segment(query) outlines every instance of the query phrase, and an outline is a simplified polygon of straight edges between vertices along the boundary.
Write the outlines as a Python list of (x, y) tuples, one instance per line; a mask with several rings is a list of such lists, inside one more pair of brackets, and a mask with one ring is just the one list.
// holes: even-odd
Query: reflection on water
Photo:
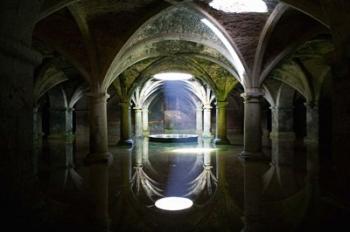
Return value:
[(151, 209), (157, 199), (167, 197), (183, 197), (190, 198), (196, 204), (204, 199), (207, 201), (210, 196), (214, 194), (217, 186), (216, 167), (215, 149), (210, 149), (209, 143), (203, 144), (166, 144), (151, 143), (150, 145), (146, 138), (141, 140), (136, 140), (135, 148), (132, 152), (133, 159), (132, 166), (133, 173), (130, 181), (131, 193), (140, 204), (149, 206), (147, 207)]
[[(273, 149), (264, 153), (272, 158), (267, 161), (245, 161), (237, 158), (243, 147), (236, 146), (224, 146), (214, 147), (210, 140), (199, 140), (198, 143), (172, 144), (149, 142), (147, 138), (136, 140), (133, 149), (114, 147), (110, 148), (115, 160), (110, 166), (101, 164), (85, 166), (83, 160), (86, 154), (85, 149), (76, 149), (73, 144), (61, 142), (48, 142), (38, 154), (39, 164), (37, 168), (43, 191), (48, 199), (51, 219), (46, 222), (52, 230), (107, 231), (107, 224), (110, 231), (274, 231), (299, 231), (315, 228), (320, 224), (319, 168), (312, 154), (294, 154), (286, 144), (275, 144)], [(155, 208), (155, 201), (166, 197), (184, 197), (193, 201), (193, 206), (189, 209), (172, 212)], [(287, 146), (289, 151), (283, 151)]]

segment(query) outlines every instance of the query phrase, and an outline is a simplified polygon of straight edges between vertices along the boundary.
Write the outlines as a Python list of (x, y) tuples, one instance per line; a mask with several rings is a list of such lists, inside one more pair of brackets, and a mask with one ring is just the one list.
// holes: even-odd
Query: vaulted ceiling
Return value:
[[(219, 89), (226, 80), (238, 81), (246, 88), (261, 86), (265, 79), (269, 77), (275, 69), (282, 66), (284, 62), (290, 62), (289, 57), (307, 42), (319, 37), (331, 39), (330, 35), (330, 23), (329, 16), (324, 13), (321, 3), (317, 0), (302, 1), (294, 0), (265, 0), (269, 12), (263, 13), (229, 13), (212, 8), (209, 4), (210, 0), (179, 1), (171, 0), (137, 0), (133, 1), (109, 0), (46, 0), (42, 7), (42, 13), (34, 31), (34, 46), (48, 57), (57, 54), (63, 57), (75, 67), (83, 78), (90, 84), (90, 88), (101, 87), (107, 88), (119, 77), (129, 78), (128, 82), (135, 81), (151, 69), (156, 70), (163, 70), (167, 67), (181, 71), (179, 67), (183, 65), (183, 71), (190, 71), (190, 67), (197, 67), (195, 75), (200, 75), (198, 70), (204, 71), (208, 77), (206, 81)], [(226, 39), (235, 52), (244, 69), (244, 76), (240, 76), (239, 69), (230, 55), (230, 50), (215, 32), (201, 23), (201, 18), (206, 18), (215, 26)], [(137, 47), (138, 43), (143, 44), (141, 48)], [(117, 84), (122, 82), (117, 79)]]

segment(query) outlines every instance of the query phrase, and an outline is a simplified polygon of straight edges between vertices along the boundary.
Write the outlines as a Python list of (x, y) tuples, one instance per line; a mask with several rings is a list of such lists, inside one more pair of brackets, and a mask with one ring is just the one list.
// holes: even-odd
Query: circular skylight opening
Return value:
[(209, 4), (212, 8), (229, 13), (250, 13), (248, 12), (254, 13), (252, 12), (259, 13), (264, 13), (268, 12), (268, 8), (266, 4), (263, 0), (212, 0)]
[(184, 80), (188, 80), (192, 78), (193, 76), (191, 74), (185, 73), (167, 72), (168, 73), (163, 73), (155, 74), (154, 77), (155, 79), (167, 81), (173, 81)]
[(159, 209), (165, 210), (168, 211), (177, 211), (187, 209), (192, 207), (193, 205), (193, 201), (187, 198), (177, 197), (166, 197), (160, 199), (155, 202), (155, 206)]

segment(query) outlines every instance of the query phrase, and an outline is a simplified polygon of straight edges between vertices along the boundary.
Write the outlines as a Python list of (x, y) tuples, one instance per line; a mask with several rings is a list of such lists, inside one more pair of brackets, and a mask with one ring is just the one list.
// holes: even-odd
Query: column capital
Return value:
[(228, 105), (228, 101), (217, 101), (216, 104), (216, 108), (224, 108)]
[(59, 108), (49, 108), (49, 111), (52, 112), (67, 112), (65, 111), (70, 112), (74, 111), (74, 108), (66, 107), (61, 107)]
[(130, 107), (130, 103), (128, 102), (119, 102), (119, 104), (118, 102), (119, 106), (124, 107)]
[(286, 106), (281, 107), (277, 106), (270, 106), (269, 108), (273, 111), (291, 111), (295, 108), (293, 106), (285, 107)]
[(142, 111), (142, 107), (136, 106), (132, 108), (137, 111)]
[(198, 106), (197, 108), (196, 106), (196, 111), (203, 111), (203, 106)]
[(306, 108), (311, 109), (317, 110), (318, 108), (318, 104), (313, 101), (309, 102), (305, 102), (304, 104)]
[(111, 96), (108, 93), (104, 92), (89, 92), (85, 95), (87, 96), (91, 99), (93, 99), (97, 101), (105, 101)]
[(250, 89), (246, 89), (244, 93), (240, 94), (242, 95), (240, 96), (244, 98), (246, 102), (256, 102), (260, 101), (260, 100), (264, 95), (264, 93), (262, 89), (258, 88), (248, 88)]
[(207, 105), (203, 105), (203, 109), (205, 110), (209, 110), (212, 109), (211, 105), (209, 104), (205, 104)]
[(36, 105), (34, 106), (33, 107), (33, 113), (38, 113), (40, 106)]

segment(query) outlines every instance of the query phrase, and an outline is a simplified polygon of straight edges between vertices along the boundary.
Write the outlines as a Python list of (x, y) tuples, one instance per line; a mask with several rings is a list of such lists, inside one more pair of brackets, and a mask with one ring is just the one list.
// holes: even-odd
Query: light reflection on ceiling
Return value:
[(214, 0), (209, 3), (209, 4), (212, 8), (229, 13), (264, 13), (268, 12), (268, 9), (266, 3), (262, 0)]

